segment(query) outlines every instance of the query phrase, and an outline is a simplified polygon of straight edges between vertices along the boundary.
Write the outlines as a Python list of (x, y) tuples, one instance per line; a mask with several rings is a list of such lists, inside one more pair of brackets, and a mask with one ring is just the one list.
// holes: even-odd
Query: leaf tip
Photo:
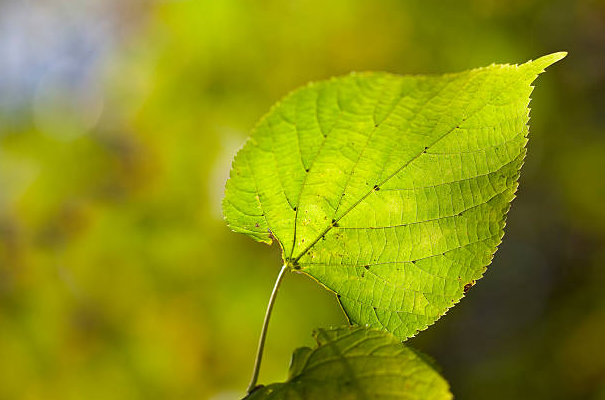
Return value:
[(567, 56), (568, 52), (564, 51), (560, 51), (543, 56), (537, 59), (536, 62), (542, 62), (546, 64), (545, 67), (553, 64), (561, 60)]
[[(553, 63), (554, 62), (558, 61), (564, 58), (568, 55), (568, 52), (566, 51), (559, 51), (561, 52), (556, 52), (549, 55), (550, 56), (554, 59)], [(544, 57), (549, 57), (547, 56), (546, 56)]]
[(568, 52), (564, 51), (552, 53), (551, 54), (545, 55), (527, 63), (540, 68), (541, 71), (553, 64), (561, 60), (567, 56)]

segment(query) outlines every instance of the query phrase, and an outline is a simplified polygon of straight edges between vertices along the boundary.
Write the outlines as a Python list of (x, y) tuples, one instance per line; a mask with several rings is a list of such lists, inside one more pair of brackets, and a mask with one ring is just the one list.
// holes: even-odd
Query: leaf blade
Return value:
[[(249, 161), (247, 166), (236, 158), (227, 188), (225, 215), (231, 227), (267, 243), (273, 235), (281, 245), (284, 260), (338, 294), (343, 309), (351, 322), (382, 328), (404, 340), (430, 325), (463, 297), (466, 288), (481, 277), (501, 241), (507, 211), (517, 188), (527, 140), (531, 83), (544, 68), (564, 57), (565, 53), (555, 53), (521, 65), (496, 65), (443, 76), (399, 76), (383, 73), (355, 74), (309, 85), (294, 92), (279, 103), (263, 118), (240, 153)], [(245, 218), (229, 209), (229, 203), (236, 202), (249, 211)]]
[(318, 345), (314, 348), (298, 348), (293, 355), (288, 380), (283, 383), (272, 384), (258, 389), (248, 396), (247, 400), (272, 399), (321, 399), (328, 398), (351, 399), (368, 399), (444, 400), (452, 398), (447, 382), (443, 379), (428, 358), (412, 348), (401, 344), (397, 338), (390, 334), (373, 329), (358, 326), (326, 329), (319, 329), (314, 334)]

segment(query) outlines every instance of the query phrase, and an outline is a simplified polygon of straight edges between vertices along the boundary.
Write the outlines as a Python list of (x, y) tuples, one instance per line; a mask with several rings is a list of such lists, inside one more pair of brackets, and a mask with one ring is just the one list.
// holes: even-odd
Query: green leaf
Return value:
[(452, 398), (448, 384), (435, 369), (431, 360), (410, 347), (404, 345), (393, 335), (374, 329), (357, 326), (326, 329), (321, 329), (313, 333), (318, 345), (313, 349), (307, 347), (298, 349), (294, 352), (287, 381), (259, 388), (245, 399), (251, 400), (270, 399), (288, 400), (315, 399), (373, 399), (438, 400)]
[(399, 76), (386, 73), (361, 73), (310, 84), (288, 95), (263, 117), (244, 146), (235, 157), (223, 205), (225, 217), (231, 229), (270, 244), (274, 238), (280, 243), (285, 264), (312, 277), (337, 294), (350, 321), (384, 329), (405, 340), (434, 322), (461, 298), (466, 290), (482, 275), (501, 241), (507, 211), (516, 191), (527, 140), (531, 83), (546, 67), (563, 58), (567, 53), (555, 53), (521, 65), (496, 65), (442, 76)]

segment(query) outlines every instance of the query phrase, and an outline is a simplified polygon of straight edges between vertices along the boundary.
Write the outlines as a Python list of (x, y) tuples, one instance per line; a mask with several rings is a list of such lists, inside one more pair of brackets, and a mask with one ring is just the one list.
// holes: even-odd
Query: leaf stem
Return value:
[(286, 271), (288, 270), (288, 265), (284, 264), (281, 269), (276, 280), (273, 290), (271, 294), (264, 319), (260, 337), (251, 380), (247, 389), (247, 393), (250, 394), (255, 389), (260, 369), (268, 326), (273, 306), (274, 305), (277, 293)]

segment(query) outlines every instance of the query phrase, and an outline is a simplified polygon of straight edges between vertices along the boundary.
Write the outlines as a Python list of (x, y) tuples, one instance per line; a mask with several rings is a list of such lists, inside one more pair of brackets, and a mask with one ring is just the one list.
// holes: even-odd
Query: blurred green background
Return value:
[[(485, 277), (456, 308), (410, 343), (436, 358), (458, 399), (605, 399), (605, 2), (594, 0), (460, 0), (456, 1), (342, 0), (187, 0), (175, 1), (111, 0), (4, 0), (0, 2), (0, 399), (117, 399), (236, 399), (242, 396), (251, 371), (256, 344), (268, 296), (280, 266), (279, 251), (229, 231), (222, 220), (220, 204), (232, 156), (243, 143), (255, 121), (279, 98), (303, 83), (353, 71), (382, 70), (404, 74), (451, 72), (498, 62), (522, 62), (554, 51), (569, 50), (568, 57), (539, 78), (533, 96), (529, 152), (503, 244)], [(312, 343), (311, 329), (346, 322), (333, 295), (303, 275), (290, 274), (285, 280), (274, 310), (261, 377), (263, 383), (284, 379), (292, 349)]]

